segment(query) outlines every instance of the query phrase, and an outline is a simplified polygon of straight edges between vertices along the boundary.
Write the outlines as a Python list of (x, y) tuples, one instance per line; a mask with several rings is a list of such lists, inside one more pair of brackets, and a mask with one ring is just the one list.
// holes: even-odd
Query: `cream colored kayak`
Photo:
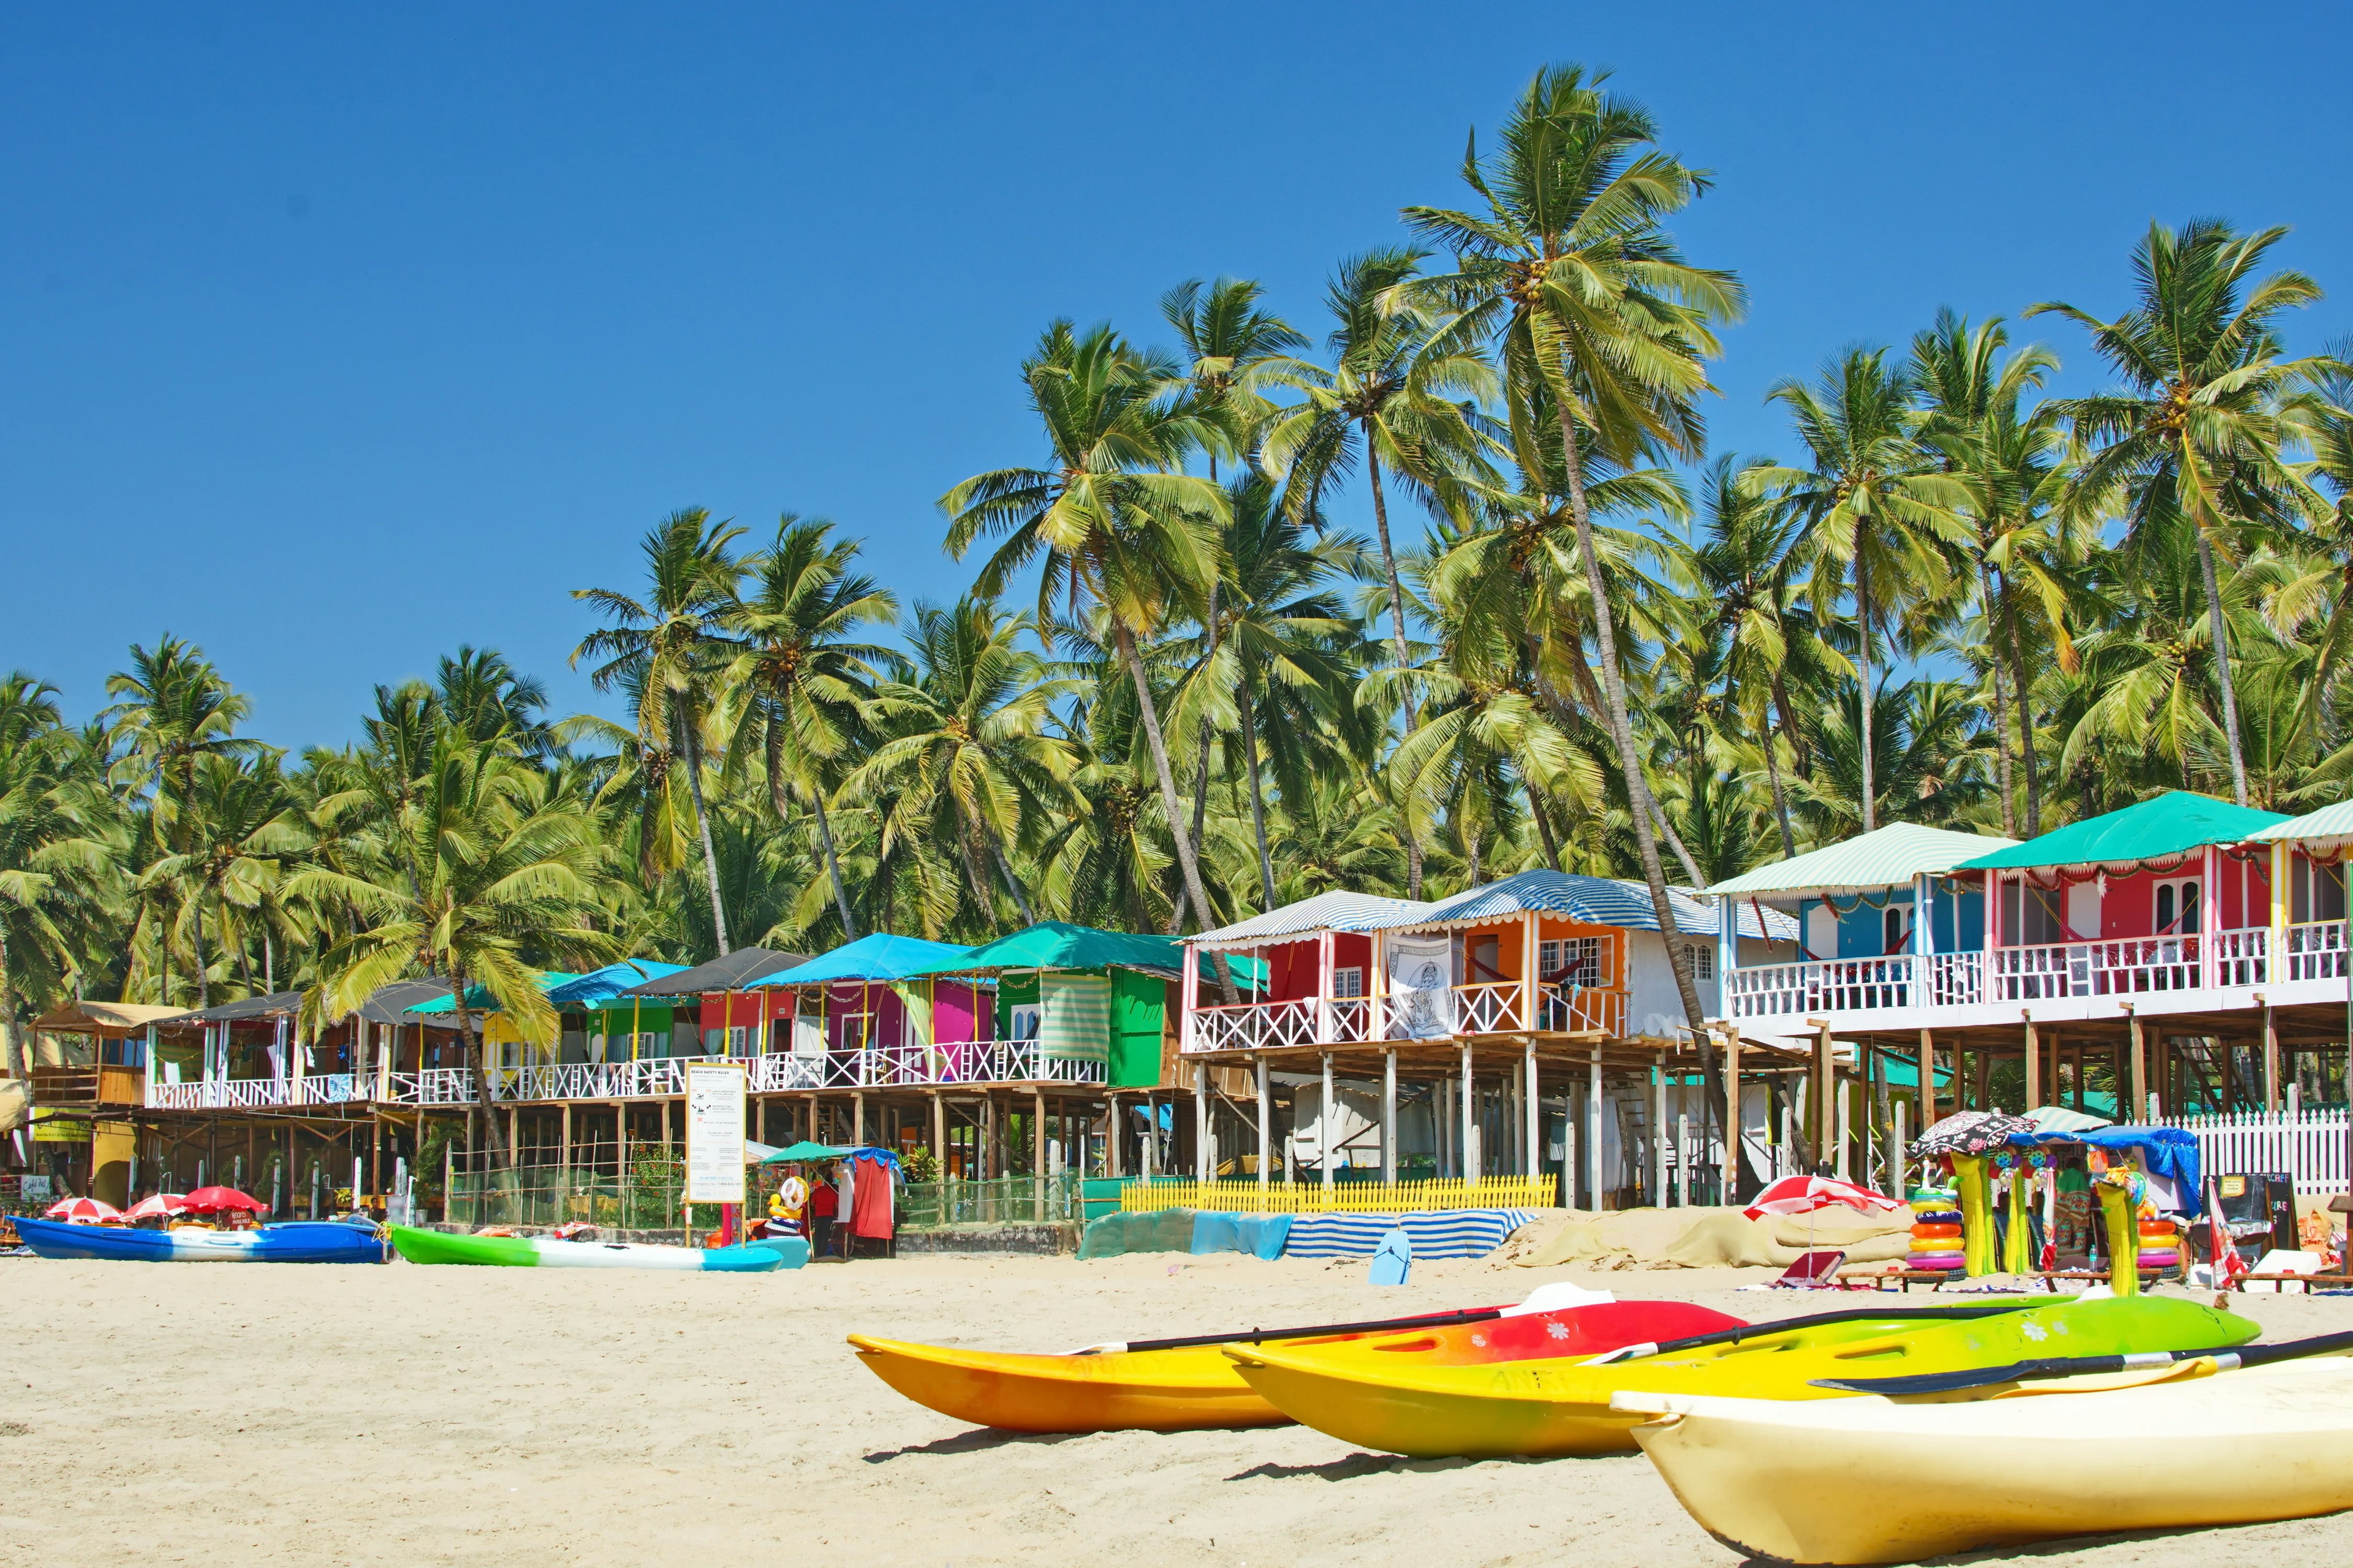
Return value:
[(2165, 1369), (2006, 1385), (1981, 1394), (1893, 1400), (1872, 1395), (1804, 1403), (1638, 1392), (1619, 1394), (1618, 1409), (1654, 1415), (1633, 1433), (1685, 1509), (1718, 1542), (1749, 1555), (1795, 1563), (1878, 1564), (2065, 1536), (2236, 1524), (2304, 1517), (2353, 1508), (2353, 1357), (2338, 1354), (2229, 1370), (2204, 1357)]

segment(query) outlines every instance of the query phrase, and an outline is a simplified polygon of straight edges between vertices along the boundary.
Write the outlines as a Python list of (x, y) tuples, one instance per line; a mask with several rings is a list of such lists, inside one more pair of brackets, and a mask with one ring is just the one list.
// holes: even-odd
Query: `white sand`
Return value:
[[(1545, 1462), (1415, 1462), (1366, 1455), (1307, 1429), (1026, 1439), (972, 1430), (903, 1401), (861, 1368), (841, 1340), (850, 1330), (997, 1348), (1054, 1350), (1106, 1339), (1369, 1316), (1513, 1300), (1543, 1279), (1576, 1277), (1621, 1294), (1684, 1297), (1753, 1318), (1824, 1308), (1831, 1299), (1734, 1293), (1732, 1272), (1522, 1270), (1476, 1263), (1421, 1264), (1408, 1289), (1374, 1291), (1362, 1266), (1143, 1256), (1108, 1261), (910, 1258), (754, 1277), (416, 1268), (179, 1267), (0, 1258), (0, 1563), (767, 1564), (1180, 1563), (1351, 1568), (1499, 1563), (1728, 1564), (1736, 1560), (1694, 1527), (1641, 1457)], [(2353, 1515), (2327, 1520), (2114, 1542), (2031, 1555), (2035, 1563), (2212, 1564), (2316, 1560), (2353, 1551)], [(2353, 1299), (2242, 1298), (2276, 1338), (2353, 1326)]]

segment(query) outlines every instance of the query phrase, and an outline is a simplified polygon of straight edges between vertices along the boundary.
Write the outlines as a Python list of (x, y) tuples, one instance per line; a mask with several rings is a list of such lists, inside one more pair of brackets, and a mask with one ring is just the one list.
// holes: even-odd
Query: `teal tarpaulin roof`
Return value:
[[(1172, 979), (1181, 978), (1187, 948), (1175, 938), (1112, 931), (1060, 921), (1045, 921), (924, 967), (916, 973), (941, 974), (1008, 970), (1090, 971), (1120, 966)], [(1229, 959), (1238, 982), (1250, 984), (1265, 971), (1262, 962), (1234, 955)], [(1205, 958), (1200, 963), (1203, 978), (1214, 978), (1215, 962)]]
[(904, 936), (876, 932), (816, 957), (805, 963), (758, 980), (757, 988), (836, 982), (887, 982), (899, 980), (946, 964), (974, 951), (970, 948)]
[[(645, 960), (626, 960), (584, 974), (552, 971), (541, 974), (540, 985), (551, 1003), (558, 1006), (579, 1005), (605, 1000), (642, 983), (681, 971), (684, 966)], [(487, 987), (478, 984), (469, 986), (467, 999), (470, 1007), (493, 1011), (498, 1005)], [(454, 1003), (446, 994), (408, 1009), (419, 1015), (454, 1012)]]
[(1959, 864), (1958, 870), (1999, 870), (2068, 867), (2096, 868), (2121, 874), (2145, 862), (2176, 859), (2210, 845), (2241, 843), (2265, 827), (2288, 820), (2280, 814), (2243, 807), (2210, 796), (2177, 790)]

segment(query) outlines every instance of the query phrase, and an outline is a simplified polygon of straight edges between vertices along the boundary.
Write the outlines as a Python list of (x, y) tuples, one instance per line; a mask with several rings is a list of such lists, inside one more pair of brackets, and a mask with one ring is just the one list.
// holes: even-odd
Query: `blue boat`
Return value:
[(292, 1222), (244, 1230), (209, 1230), (193, 1227), (172, 1230), (145, 1230), (19, 1217), (11, 1221), (22, 1241), (41, 1258), (164, 1262), (193, 1261), (262, 1263), (384, 1263), (386, 1248), (375, 1225), (323, 1221)]

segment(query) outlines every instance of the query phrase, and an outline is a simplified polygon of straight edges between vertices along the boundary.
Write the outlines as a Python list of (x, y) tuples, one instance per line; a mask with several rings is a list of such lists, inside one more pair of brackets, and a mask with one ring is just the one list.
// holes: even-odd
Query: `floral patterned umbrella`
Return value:
[(1941, 1120), (1930, 1127), (1910, 1144), (1907, 1152), (1913, 1159), (1926, 1159), (1947, 1154), (1979, 1154), (2006, 1144), (2016, 1134), (2035, 1132), (2035, 1124), (2023, 1118), (2001, 1111), (1963, 1110)]

